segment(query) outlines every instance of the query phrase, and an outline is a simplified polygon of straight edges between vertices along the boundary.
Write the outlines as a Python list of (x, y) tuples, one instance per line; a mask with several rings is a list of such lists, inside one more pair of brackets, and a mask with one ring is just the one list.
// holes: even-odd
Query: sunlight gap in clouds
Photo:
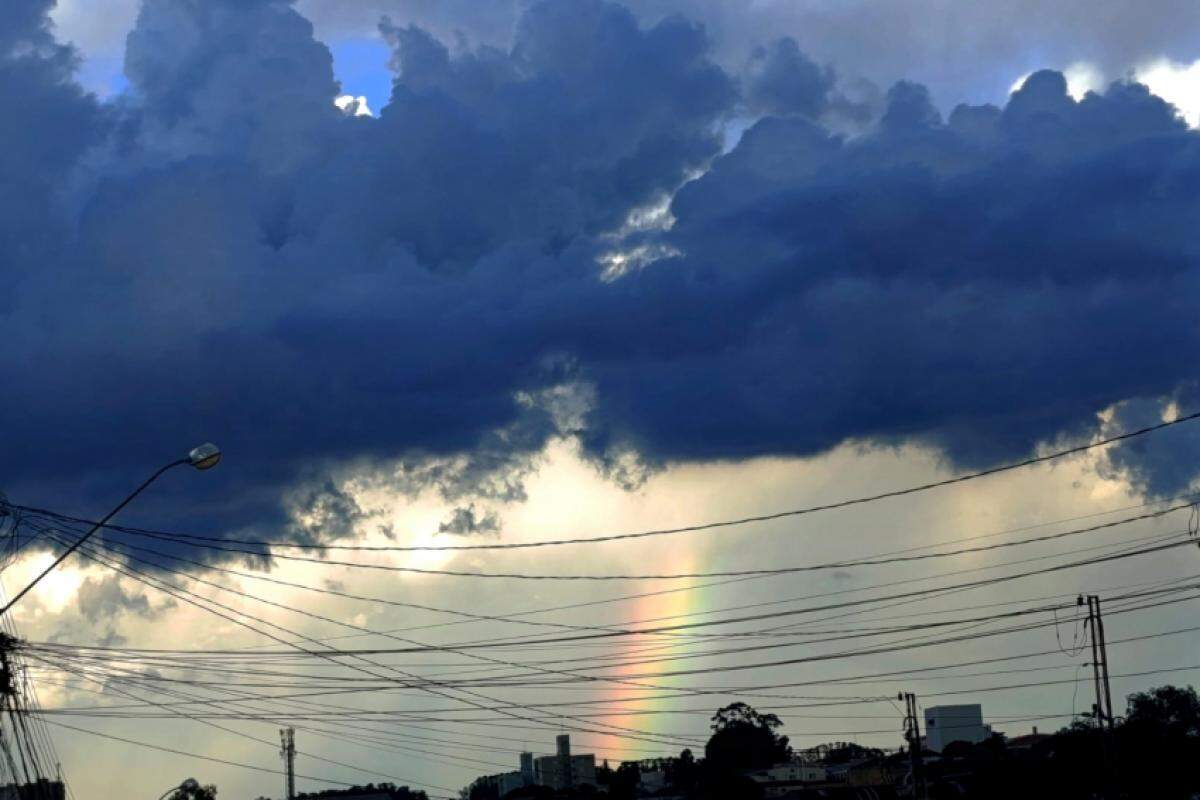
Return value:
[[(676, 193), (664, 193), (661, 197), (650, 203), (631, 210), (620, 228), (607, 236), (617, 244), (613, 248), (597, 257), (597, 262), (602, 268), (600, 279), (605, 282), (615, 281), (631, 271), (641, 269), (665, 258), (683, 256), (683, 252), (676, 247), (659, 243), (628, 245), (625, 240), (641, 233), (669, 231), (677, 221), (671, 211), (671, 205)], [(683, 182), (683, 186), (702, 176), (706, 170), (691, 170)]]

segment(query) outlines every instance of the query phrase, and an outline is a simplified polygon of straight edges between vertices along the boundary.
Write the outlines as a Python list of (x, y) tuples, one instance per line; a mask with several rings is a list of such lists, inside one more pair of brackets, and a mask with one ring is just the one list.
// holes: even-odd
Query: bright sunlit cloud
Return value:
[(370, 108), (366, 97), (346, 94), (338, 97), (334, 102), (337, 107), (345, 113), (354, 116), (374, 116), (373, 112)]
[[(1103, 90), (1105, 81), (1103, 75), (1097, 66), (1089, 62), (1083, 61), (1076, 61), (1064, 68), (1062, 72), (1067, 82), (1068, 91), (1072, 98), (1079, 102), (1089, 92), (1098, 92)], [(1027, 71), (1011, 84), (1009, 94), (1015, 93), (1021, 88), (1032, 73)]]
[(1095, 65), (1084, 61), (1079, 61), (1071, 64), (1063, 71), (1068, 85), (1068, 91), (1075, 100), (1080, 100), (1089, 92), (1098, 92), (1103, 90), (1105, 81), (1103, 75)]
[[(1200, 59), (1188, 64), (1164, 58), (1160, 58), (1145, 63), (1132, 71), (1130, 77), (1148, 87), (1152, 93), (1173, 104), (1191, 128), (1200, 127)], [(1076, 61), (1062, 70), (1068, 86), (1068, 92), (1078, 102), (1089, 92), (1099, 92), (1103, 90), (1107, 79), (1096, 65), (1086, 61)], [(1032, 73), (1026, 72), (1010, 85), (1010, 94), (1019, 90)]]
[(1173, 104), (1191, 127), (1200, 127), (1200, 59), (1188, 64), (1177, 62), (1165, 58), (1153, 61), (1136, 69), (1134, 73), (1137, 80), (1147, 85), (1153, 93)]
[[(61, 565), (43, 577), (28, 598), (33, 599), (46, 611), (56, 614), (61, 613), (73, 600), (86, 577), (82, 570)], [(35, 578), (53, 562), (55, 555), (49, 552), (44, 552), (18, 562), (6, 578), (4, 589), (10, 597)]]

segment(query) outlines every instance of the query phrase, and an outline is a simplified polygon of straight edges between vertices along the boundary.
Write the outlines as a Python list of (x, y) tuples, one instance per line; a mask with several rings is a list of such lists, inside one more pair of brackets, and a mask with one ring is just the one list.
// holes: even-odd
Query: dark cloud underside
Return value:
[[(1123, 83), (1076, 103), (1058, 73), (1038, 73), (1002, 108), (961, 106), (943, 120), (919, 84), (897, 83), (866, 133), (847, 140), (821, 123), (853, 105), (838, 95), (836, 75), (787, 40), (763, 43), (743, 76), (717, 66), (705, 28), (676, 15), (647, 26), (618, 4), (547, 1), (524, 10), (507, 47), (451, 47), (420, 28), (384, 21), (397, 73), (390, 103), (375, 120), (339, 113), (330, 56), (306, 20), (282, 0), (147, 1), (128, 43), (129, 93), (101, 105), (71, 82), (72, 55), (48, 35), (44, 3), (23, 1), (0, 21), (0, 89), (17, 123), (0, 127), (0, 258), (7, 281), (0, 308), (6, 387), (0, 422), (5, 451), (0, 484), (14, 500), (85, 511), (196, 440), (218, 440), (230, 456), (209, 481), (176, 479), (142, 509), (155, 522), (190, 528), (278, 527), (305, 541), (348, 528), (368, 515), (331, 480), (348, 469), (406, 460), (396, 481), (426, 480), (451, 497), (521, 498), (520, 479), (550, 437), (571, 435), (618, 479), (628, 456), (649, 466), (675, 461), (817, 454), (846, 441), (935, 443), (959, 464), (984, 464), (1026, 453), (1039, 442), (1096, 431), (1098, 411), (1120, 401), (1154, 415), (1166, 399), (1195, 397), (1197, 257), (1194, 229), (1200, 138), (1143, 87)], [(1185, 484), (1196, 471), (1176, 452), (1169, 471), (1128, 451), (1115, 466), (1157, 492)], [(627, 230), (630, 212), (667, 201), (675, 225)], [(602, 256), (633, 249), (668, 256), (606, 274)], [(496, 527), (463, 504), (445, 529), (468, 533)], [(727, 152), (719, 133), (731, 119), (758, 119)]]

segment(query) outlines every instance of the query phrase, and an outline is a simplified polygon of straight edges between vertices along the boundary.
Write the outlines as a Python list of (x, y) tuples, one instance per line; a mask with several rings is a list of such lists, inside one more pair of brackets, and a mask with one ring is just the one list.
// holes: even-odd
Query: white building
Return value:
[[(530, 784), (520, 771), (510, 772), (480, 777), (473, 782), (470, 788), (478, 786), (494, 787), (497, 797), (503, 797), (510, 792)], [(387, 800), (387, 795), (379, 795), (380, 800)]]
[(823, 766), (801, 761), (792, 761), (749, 773), (747, 776), (763, 787), (764, 796), (768, 798), (783, 797), (807, 784), (822, 783), (827, 780), (827, 773)]
[(595, 758), (593, 754), (571, 755), (569, 735), (558, 735), (556, 739), (556, 755), (533, 758), (534, 783), (558, 790), (596, 784)]
[(529, 752), (521, 752), (519, 759), (519, 771), (479, 777), (469, 788), (484, 786), (494, 788), (498, 797), (503, 797), (510, 792), (526, 786), (539, 785), (558, 790), (596, 784), (595, 756), (591, 754), (571, 755), (569, 735), (559, 735), (557, 739), (556, 755), (536, 756)]
[(981, 704), (953, 705), (929, 707), (925, 712), (925, 738), (928, 749), (940, 753), (949, 744), (956, 741), (962, 741), (973, 744), (984, 741), (991, 736), (991, 727), (983, 724)]

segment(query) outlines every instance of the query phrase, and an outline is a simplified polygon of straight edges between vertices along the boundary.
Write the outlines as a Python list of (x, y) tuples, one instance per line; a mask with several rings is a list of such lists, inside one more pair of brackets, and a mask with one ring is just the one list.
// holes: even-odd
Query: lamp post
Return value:
[(52, 571), (159, 477), (172, 468), (183, 465), (189, 465), (199, 470), (206, 470), (215, 466), (221, 460), (221, 451), (214, 444), (206, 443), (191, 450), (186, 457), (164, 465), (147, 479), (102, 519), (93, 525), (90, 530), (67, 549), (33, 580), (0, 609), (1, 617), (38, 583)]
[(188, 778), (178, 785), (170, 788), (159, 797), (158, 800), (163, 800), (169, 795), (178, 791), (193, 791), (199, 788), (199, 784), (198, 781), (192, 778)]

